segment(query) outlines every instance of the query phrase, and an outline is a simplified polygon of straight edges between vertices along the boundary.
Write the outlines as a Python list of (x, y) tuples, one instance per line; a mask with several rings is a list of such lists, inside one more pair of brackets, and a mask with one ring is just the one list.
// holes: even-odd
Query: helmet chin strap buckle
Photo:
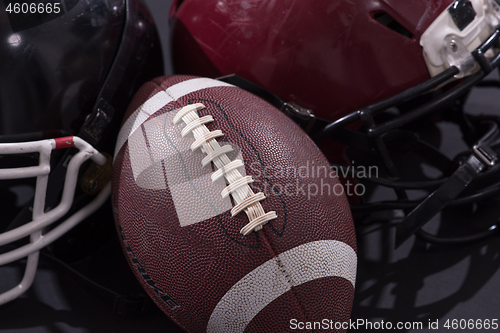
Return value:
[(92, 113), (88, 115), (80, 131), (79, 135), (94, 146), (98, 144), (101, 140), (103, 136), (106, 129), (111, 122), (115, 111), (113, 107), (105, 100), (101, 98), (93, 109)]
[(481, 160), (486, 166), (491, 167), (495, 165), (498, 159), (497, 155), (489, 146), (482, 143), (483, 144), (478, 144), (473, 146), (472, 150), (475, 156)]
[(397, 225), (396, 230), (396, 239), (395, 246), (396, 248), (403, 244), (407, 239), (421, 228), (448, 204), (456, 198), (479, 174), (495, 165), (498, 159), (496, 152), (491, 149), (489, 145), (480, 140), (477, 144), (472, 147), (472, 153), (466, 161), (436, 190), (417, 206), (414, 210), (410, 212), (402, 222)]

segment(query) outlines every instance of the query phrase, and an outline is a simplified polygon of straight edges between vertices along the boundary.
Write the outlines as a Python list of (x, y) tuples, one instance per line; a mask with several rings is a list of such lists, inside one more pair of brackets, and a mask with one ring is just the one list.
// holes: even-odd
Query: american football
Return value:
[(298, 126), (272, 105), (246, 91), (221, 81), (191, 76), (171, 76), (158, 78), (143, 85), (132, 101), (127, 111), (118, 137), (112, 179), (112, 198), (115, 220), (128, 261), (140, 283), (161, 309), (188, 332), (250, 332), (277, 331), (289, 326), (292, 318), (301, 323), (331, 319), (331, 329), (346, 330), (333, 324), (348, 321), (353, 301), (357, 261), (355, 233), (347, 200), (337, 177), (331, 172), (327, 160), (313, 142)]

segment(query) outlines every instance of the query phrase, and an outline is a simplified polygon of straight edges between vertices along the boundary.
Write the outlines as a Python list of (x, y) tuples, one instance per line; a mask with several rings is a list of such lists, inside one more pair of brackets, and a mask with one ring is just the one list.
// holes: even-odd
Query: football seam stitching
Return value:
[[(268, 245), (272, 251), (273, 257), (274, 257), (282, 275), (284, 276), (293, 295), (304, 318), (307, 318), (307, 314), (304, 307), (301, 303), (299, 299), (295, 289), (292, 284), (291, 277), (288, 273), (282, 261), (278, 255), (276, 255), (277, 251), (268, 240)], [(221, 110), (227, 123), (233, 128), (233, 130), (237, 131), (240, 136), (243, 140), (249, 144), (252, 149), (257, 156), (261, 164), (263, 164), (257, 151), (251, 144), (231, 123), (228, 118), (227, 114), (222, 110)], [(286, 205), (283, 199), (280, 194), (280, 199), (282, 202), (283, 207), (285, 211), (285, 215), (287, 215)], [(271, 185), (271, 183), (267, 176), (265, 167), (263, 171), (264, 177)], [(284, 233), (284, 228), (286, 224), (285, 222), (281, 235), (279, 232), (272, 230), (281, 236)], [(207, 101), (200, 99), (198, 100), (201, 101), (212, 103), (211, 101)], [(213, 103), (214, 104), (219, 108), (219, 104)], [(284, 221), (286, 222), (286, 217)], [(274, 185), (272, 188), (274, 189)], [(263, 236), (267, 239), (267, 237)], [(192, 102), (192, 100), (189, 101)]]
[(253, 181), (253, 177), (249, 176), (244, 176), (236, 169), (244, 166), (244, 161), (237, 159), (232, 162), (226, 154), (227, 150), (233, 150), (230, 145), (221, 146), (216, 139), (224, 135), (221, 130), (210, 131), (204, 123), (200, 121), (200, 117), (198, 111), (206, 107), (201, 103), (189, 104), (178, 111), (173, 120), (173, 125), (183, 121), (190, 130), (182, 132), (182, 137), (192, 132), (195, 140), (191, 145), (191, 149), (193, 152), (199, 148), (206, 155), (202, 162), (202, 167), (212, 163), (216, 166), (218, 170), (212, 174), (212, 183), (223, 176), (226, 180), (228, 184), (221, 193), (222, 198), (231, 195), (236, 204), (231, 211), (231, 215), (234, 216), (243, 210), (248, 216), (249, 223), (242, 228), (240, 232), (245, 236), (254, 231), (261, 230), (263, 225), (270, 220), (278, 217), (275, 211), (265, 212), (260, 202), (266, 198), (262, 192), (255, 194), (249, 185)]
[(232, 123), (229, 118), (227, 114), (220, 105), (212, 101), (203, 99), (190, 99), (189, 102), (191, 102), (195, 100), (212, 104), (219, 109), (227, 123), (241, 138), (252, 150), (256, 157), (262, 167), (262, 172), (263, 176), (267, 183), (269, 183), (274, 193), (280, 200), (283, 207), (283, 227), (281, 231), (278, 231), (270, 222), (268, 225), (273, 232), (277, 235), (281, 237), (284, 233), (286, 227), (288, 223), (288, 210), (285, 202), (280, 192), (275, 190), (276, 188), (267, 175), (267, 171), (265, 167), (261, 157), (258, 151), (254, 146)]

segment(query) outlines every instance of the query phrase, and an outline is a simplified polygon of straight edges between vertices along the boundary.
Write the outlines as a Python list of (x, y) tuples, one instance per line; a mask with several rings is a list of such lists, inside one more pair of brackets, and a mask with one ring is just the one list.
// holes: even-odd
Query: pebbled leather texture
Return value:
[[(112, 199), (116, 222), (124, 250), (133, 271), (145, 289), (160, 308), (188, 332), (238, 332), (285, 331), (290, 329), (292, 318), (300, 322), (328, 320), (341, 322), (348, 321), (352, 306), (356, 268), (356, 239), (349, 206), (338, 179), (331, 172), (326, 158), (303, 131), (277, 109), (254, 95), (233, 86), (215, 86), (176, 96), (169, 93), (181, 84), (188, 85), (197, 77), (187, 76), (160, 77), (145, 84), (137, 93), (126, 114), (120, 135), (127, 139), (115, 154)], [(199, 111), (199, 116), (212, 115), (215, 121), (206, 125), (210, 131), (221, 130), (225, 135), (216, 141), (233, 146), (233, 152), (227, 154), (230, 159), (241, 158), (245, 164), (242, 174), (255, 177), (251, 187), (255, 193), (261, 191), (267, 196), (261, 203), (265, 212), (276, 211), (279, 218), (270, 221), (259, 231), (243, 236), (239, 230), (249, 222), (243, 211), (231, 218), (230, 209), (235, 205), (231, 198), (221, 199), (220, 192), (226, 185), (222, 179), (212, 184), (210, 176), (215, 169), (212, 164), (202, 168), (201, 159), (207, 155), (198, 150), (192, 152), (189, 148), (194, 139), (191, 134), (182, 139), (180, 133), (185, 124), (172, 125), (174, 114), (185, 105), (202, 102), (206, 107)], [(159, 93), (165, 93), (167, 104), (157, 103), (156, 111), (141, 116), (139, 111)]]

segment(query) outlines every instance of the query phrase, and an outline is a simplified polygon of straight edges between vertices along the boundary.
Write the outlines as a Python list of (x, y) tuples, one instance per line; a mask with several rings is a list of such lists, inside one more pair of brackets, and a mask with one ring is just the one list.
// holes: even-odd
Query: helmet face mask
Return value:
[[(106, 163), (106, 157), (97, 151), (89, 144), (77, 137), (63, 137), (65, 138), (52, 139), (21, 143), (7, 144), (2, 144), (1, 148), (2, 154), (14, 154), (20, 152), (38, 152), (40, 156), (40, 165), (32, 167), (9, 169), (3, 169), (0, 175), (0, 179), (12, 179), (30, 177), (36, 177), (36, 186), (32, 209), (32, 221), (0, 235), (0, 246), (14, 242), (25, 237), (30, 237), (29, 244), (1, 254), (0, 259), (0, 266), (5, 264), (27, 257), (27, 267), (22, 281), (17, 287), (0, 294), (0, 305), (16, 298), (30, 287), (34, 279), (40, 249), (54, 241), (74, 226), (94, 212), (105, 202), (110, 193), (110, 185), (108, 184), (91, 203), (50, 231), (42, 232), (46, 227), (62, 218), (71, 208), (77, 183), (78, 169), (89, 157), (102, 166)], [(45, 211), (45, 200), (50, 169), (50, 154), (53, 149), (69, 148), (77, 147), (80, 151), (73, 156), (68, 164), (66, 176), (61, 202), (51, 210)]]
[[(498, 193), (494, 180), (497, 168), (496, 155), (499, 118), (494, 115), (477, 116), (466, 113), (463, 108), (469, 93), (474, 86), (499, 86), (483, 78), (498, 67), (499, 55), (498, 4), (494, 1), (466, 0), (425, 3), (419, 1), (401, 2), (388, 0), (378, 2), (362, 1), (354, 3), (338, 2), (329, 11), (327, 2), (317, 2), (299, 9), (283, 1), (273, 7), (258, 2), (242, 9), (232, 2), (191, 0), (174, 3), (170, 14), (174, 40), (173, 57), (175, 70), (182, 73), (217, 76), (236, 74), (277, 95), (281, 102), (293, 101), (302, 107), (312, 110), (316, 118), (309, 132), (336, 168), (343, 169), (377, 166), (379, 172), (375, 177), (359, 176), (357, 182), (378, 184), (394, 190), (397, 200), (378, 202), (367, 202), (363, 199), (350, 207), (357, 216), (380, 210), (402, 210), (407, 216), (428, 197), (441, 197), (443, 205), (432, 201), (417, 212), (427, 216), (421, 220), (428, 220), (444, 207), (483, 201)], [(469, 150), (452, 157), (439, 150), (439, 140), (424, 138), (434, 123), (453, 123), (460, 129), (462, 137)], [(417, 231), (425, 240), (446, 243), (457, 243), (476, 240), (496, 232), (495, 224), (474, 235), (442, 239)], [(439, 171), (437, 178), (406, 171), (425, 163)], [(407, 217), (398, 237), (398, 244), (422, 226), (409, 226)], [(461, 177), (460, 169), (467, 163), (478, 173), (471, 179)], [(438, 190), (454, 178), (465, 179), (455, 190)], [(425, 195), (415, 199), (408, 196), (412, 190), (424, 191)], [(298, 122), (304, 124), (304, 120), (282, 108)], [(305, 10), (308, 15), (292, 15)], [(269, 20), (270, 16), (283, 18), (279, 20)]]
[(2, 205), (3, 216), (0, 225), (0, 266), (27, 257), (25, 274), (18, 286), (6, 291), (0, 289), (0, 304), (13, 300), (30, 287), (37, 268), (39, 251), (61, 237), (94, 212), (106, 201), (110, 193), (110, 173), (111, 157), (121, 120), (133, 93), (146, 81), (163, 74), (162, 55), (155, 24), (145, 6), (137, 0), (90, 1), (71, 1), (71, 6), (62, 8), (63, 14), (25, 26), (3, 8), (0, 30), (5, 51), (0, 65), (2, 73), (0, 104), (0, 192), (9, 196), (12, 207)]

